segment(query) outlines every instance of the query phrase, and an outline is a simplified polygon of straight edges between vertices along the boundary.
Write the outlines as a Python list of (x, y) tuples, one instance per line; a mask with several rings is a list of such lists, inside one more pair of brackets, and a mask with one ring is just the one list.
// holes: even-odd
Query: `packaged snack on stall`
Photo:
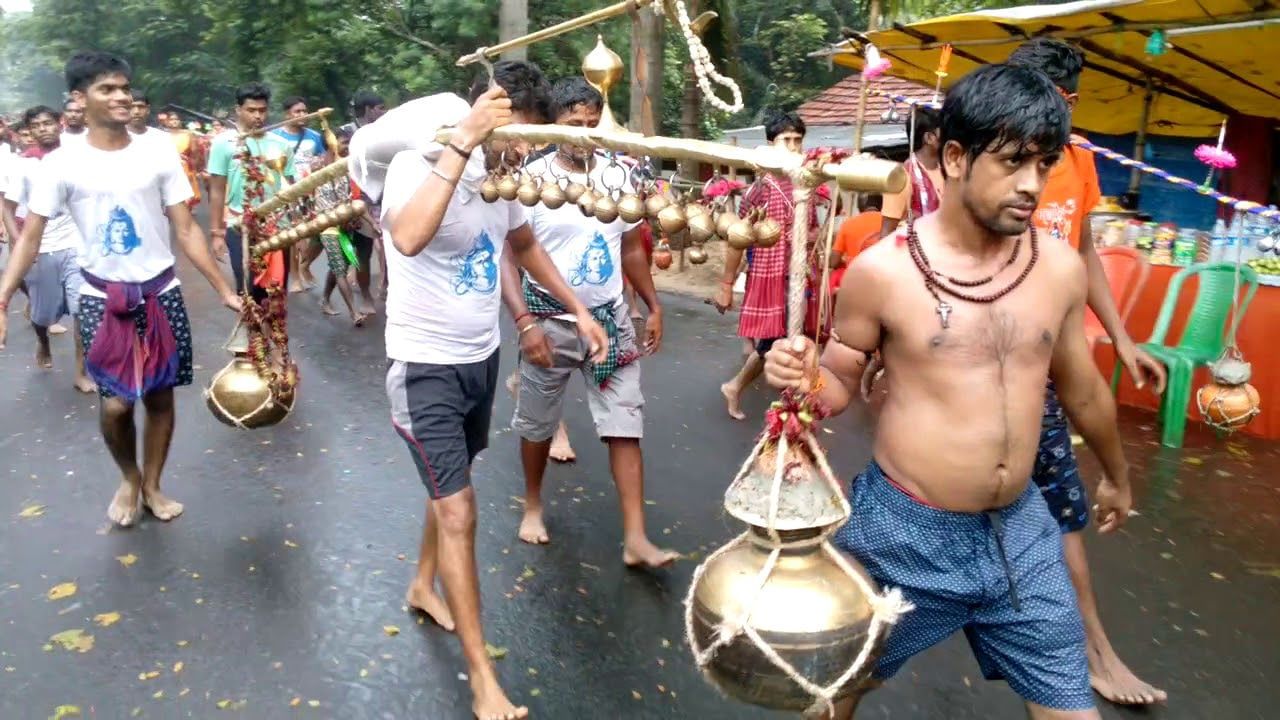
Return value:
[(1184, 228), (1178, 231), (1173, 247), (1173, 265), (1188, 266), (1196, 261), (1198, 245), (1197, 231), (1191, 228)]

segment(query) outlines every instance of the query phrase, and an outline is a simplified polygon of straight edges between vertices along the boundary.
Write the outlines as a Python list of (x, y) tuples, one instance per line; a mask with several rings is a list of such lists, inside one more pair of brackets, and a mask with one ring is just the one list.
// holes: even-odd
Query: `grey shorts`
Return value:
[[(564, 395), (571, 375), (579, 370), (586, 381), (589, 405), (598, 437), (638, 439), (643, 437), (643, 397), (640, 380), (641, 374), (638, 362), (632, 362), (618, 369), (602, 389), (595, 383), (586, 360), (588, 351), (579, 335), (576, 322), (548, 318), (539, 321), (553, 348), (553, 366), (549, 368), (538, 367), (520, 359), (520, 383), (512, 427), (524, 439), (535, 442), (544, 441), (552, 437), (562, 416)], [(619, 328), (619, 354), (624, 355), (636, 352), (636, 336), (627, 306), (624, 302), (615, 309), (615, 320)]]
[(462, 491), (470, 485), (470, 466), (477, 455), (486, 448), (499, 368), (499, 353), (495, 350), (488, 359), (474, 363), (455, 365), (440, 365), (392, 361), (386, 377), (386, 385), (394, 427), (405, 441), (431, 498), (440, 499)]
[(55, 324), (65, 315), (75, 316), (79, 307), (79, 289), (83, 281), (77, 261), (77, 252), (74, 248), (39, 254), (25, 278), (30, 299), (32, 324), (46, 327)]

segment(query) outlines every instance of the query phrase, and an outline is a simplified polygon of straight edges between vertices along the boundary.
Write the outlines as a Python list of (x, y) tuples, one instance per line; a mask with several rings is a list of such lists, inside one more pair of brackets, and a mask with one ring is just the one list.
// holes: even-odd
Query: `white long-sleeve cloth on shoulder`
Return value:
[[(415, 150), (433, 166), (446, 147), (434, 140), (439, 129), (456, 125), (470, 112), (471, 107), (464, 99), (453, 93), (441, 93), (409, 101), (387, 112), (376, 121), (360, 128), (354, 133), (349, 146), (349, 176), (374, 203), (382, 201), (387, 171), (392, 159), (402, 151)], [(471, 155), (458, 186), (459, 199), (466, 203), (476, 193), (486, 174), (483, 152), (476, 148)]]

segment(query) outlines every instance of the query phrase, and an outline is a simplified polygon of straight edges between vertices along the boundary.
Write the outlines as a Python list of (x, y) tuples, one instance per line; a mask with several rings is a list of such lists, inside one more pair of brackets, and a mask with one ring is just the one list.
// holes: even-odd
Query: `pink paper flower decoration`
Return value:
[(1203, 144), (1196, 148), (1194, 155), (1201, 162), (1215, 169), (1230, 169), (1236, 167), (1237, 161), (1234, 155), (1228, 150), (1207, 144)]
[(868, 44), (865, 53), (865, 60), (864, 67), (862, 71), (862, 77), (864, 81), (869, 81), (873, 80), (881, 75), (891, 67), (891, 63), (889, 60), (882, 58), (877, 48), (872, 44)]

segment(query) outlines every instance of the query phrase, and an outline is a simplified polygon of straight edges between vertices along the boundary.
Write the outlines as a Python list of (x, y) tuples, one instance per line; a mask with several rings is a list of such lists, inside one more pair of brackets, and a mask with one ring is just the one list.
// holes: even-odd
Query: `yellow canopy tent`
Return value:
[(1086, 0), (1072, 3), (980, 11), (927, 20), (868, 33), (815, 54), (832, 56), (835, 63), (858, 69), (863, 65), (864, 37), (893, 63), (890, 75), (933, 85), (942, 45), (954, 46), (947, 83), (982, 64), (1001, 62), (1027, 38), (1045, 34), (1075, 43), (1086, 53), (1086, 64), (1073, 123), (1084, 130), (1112, 135), (1141, 131), (1147, 97), (1151, 97), (1145, 130), (1153, 134), (1197, 137), (1214, 136), (1225, 115), (1237, 113), (1280, 119), (1280, 8), (1247, 0)]

